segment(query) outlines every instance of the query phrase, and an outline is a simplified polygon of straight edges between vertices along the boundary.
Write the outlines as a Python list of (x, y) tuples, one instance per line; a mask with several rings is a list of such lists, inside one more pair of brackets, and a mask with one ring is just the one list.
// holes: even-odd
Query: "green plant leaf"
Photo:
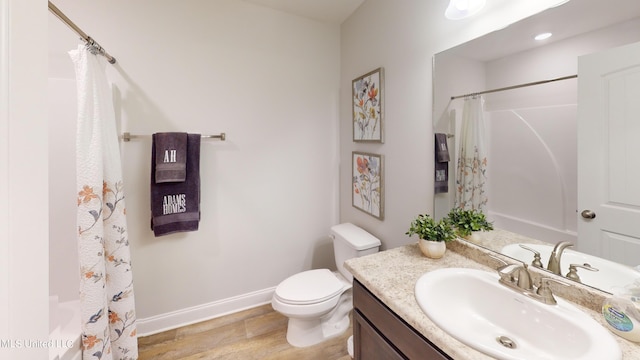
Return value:
[(455, 208), (450, 211), (447, 217), (447, 221), (454, 227), (458, 236), (465, 237), (476, 231), (484, 231), (493, 230), (493, 226), (492, 223), (488, 222), (485, 216), (481, 211), (473, 210), (464, 210), (459, 208)]
[(427, 214), (419, 215), (411, 222), (409, 229), (406, 233), (408, 236), (416, 235), (421, 239), (435, 241), (442, 241), (447, 242), (453, 240), (456, 236), (455, 232), (451, 224), (445, 219), (436, 222), (431, 216)]

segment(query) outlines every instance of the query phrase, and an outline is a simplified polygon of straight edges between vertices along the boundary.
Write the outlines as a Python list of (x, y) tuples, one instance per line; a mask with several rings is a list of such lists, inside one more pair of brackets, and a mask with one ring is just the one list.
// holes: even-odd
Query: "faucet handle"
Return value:
[(501, 281), (509, 284), (514, 285), (521, 289), (528, 290), (533, 290), (531, 276), (528, 270), (528, 265), (522, 262), (519, 262), (515, 264), (510, 264), (504, 260), (493, 255), (489, 254), (490, 257), (504, 264), (501, 266), (497, 267), (498, 274), (500, 275)]
[(503, 264), (499, 266), (496, 269), (502, 281), (507, 282), (514, 282), (513, 269), (515, 266), (514, 264), (510, 264), (506, 261), (494, 255), (490, 254), (488, 254), (488, 256), (501, 263)]
[(511, 265), (508, 262), (494, 255), (490, 254), (488, 254), (489, 257), (502, 263), (502, 266), (501, 266), (497, 268), (499, 269), (503, 266), (506, 266)]
[(598, 269), (593, 267), (589, 264), (587, 263), (582, 264), (584, 265), (576, 264), (570, 264), (569, 268), (569, 272), (566, 275), (567, 278), (574, 281), (581, 283), (581, 280), (577, 272), (577, 268), (582, 268), (591, 271), (596, 272), (600, 270)]
[(549, 282), (554, 282), (563, 286), (569, 286), (569, 285), (561, 281), (551, 278), (546, 277), (540, 279), (540, 285), (536, 292), (541, 298), (542, 302), (546, 304), (552, 304), (550, 305), (558, 304), (549, 286)]
[(513, 275), (509, 274), (504, 271), (510, 264), (507, 262), (494, 255), (489, 254), (489, 257), (502, 263), (503, 264), (497, 267), (496, 268), (496, 269), (502, 280), (503, 281), (513, 281)]
[(533, 252), (534, 256), (534, 258), (531, 264), (533, 266), (539, 268), (544, 268), (542, 263), (541, 261), (541, 257), (540, 252), (537, 251), (529, 247), (522, 244), (519, 244), (520, 247), (526, 250)]

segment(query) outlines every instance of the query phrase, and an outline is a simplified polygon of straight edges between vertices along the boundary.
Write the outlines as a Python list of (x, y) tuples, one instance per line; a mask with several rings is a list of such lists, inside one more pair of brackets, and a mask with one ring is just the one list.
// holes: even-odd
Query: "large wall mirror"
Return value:
[[(465, 103), (474, 97), (481, 98), (487, 178), (483, 190), (488, 201), (483, 211), (496, 228), (505, 231), (517, 243), (530, 239), (549, 248), (561, 241), (571, 242), (577, 252), (624, 265), (630, 269), (640, 264), (640, 224), (630, 216), (640, 215), (640, 191), (632, 188), (640, 188), (640, 164), (640, 146), (633, 145), (640, 137), (640, 105), (618, 104), (616, 99), (640, 99), (640, 64), (622, 64), (623, 70), (607, 70), (601, 75), (582, 76), (582, 59), (621, 48), (640, 49), (640, 0), (573, 0), (535, 15), (495, 32), (434, 55), (434, 132), (446, 136), (450, 158), (445, 176), (440, 171), (434, 197), (435, 218), (444, 217), (455, 205), (457, 160), (461, 138), (461, 127)], [(609, 204), (594, 212), (584, 207), (585, 167), (601, 163), (601, 156), (622, 165), (605, 165), (618, 171), (589, 177), (603, 177)], [(586, 107), (584, 102), (604, 105), (609, 113), (618, 108), (619, 125), (601, 126), (596, 136), (604, 139), (604, 146), (597, 138), (592, 149), (585, 150), (585, 143), (592, 141), (582, 137), (584, 116), (602, 111)], [(587, 230), (608, 217), (621, 219), (637, 228), (626, 232)], [(597, 87), (606, 82), (609, 99), (588, 98), (583, 86), (590, 81)], [(486, 241), (480, 245), (505, 254), (505, 242)], [(631, 211), (631, 215), (608, 214), (608, 207), (619, 207)], [(545, 40), (537, 41), (532, 37), (545, 31), (553, 34)], [(626, 53), (614, 53), (609, 58), (627, 58)], [(589, 285), (610, 291), (607, 287), (594, 283)], [(533, 252), (523, 250), (524, 255), (533, 258)], [(508, 253), (521, 261), (520, 254)], [(605, 276), (605, 263), (599, 263)], [(481, 95), (463, 96), (489, 91)]]

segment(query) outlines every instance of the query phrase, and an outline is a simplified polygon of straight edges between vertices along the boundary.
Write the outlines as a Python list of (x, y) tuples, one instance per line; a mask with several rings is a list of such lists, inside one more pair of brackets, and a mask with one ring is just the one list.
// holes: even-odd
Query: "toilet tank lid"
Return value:
[(343, 223), (331, 227), (331, 232), (332, 236), (339, 236), (342, 238), (356, 250), (365, 250), (382, 245), (379, 239), (363, 229), (351, 223)]

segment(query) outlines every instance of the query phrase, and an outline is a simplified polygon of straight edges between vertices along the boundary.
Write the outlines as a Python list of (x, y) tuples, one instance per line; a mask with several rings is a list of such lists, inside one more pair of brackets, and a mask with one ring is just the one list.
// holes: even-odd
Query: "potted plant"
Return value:
[(456, 238), (456, 235), (454, 230), (450, 223), (445, 219), (436, 222), (430, 215), (426, 214), (423, 215), (418, 215), (411, 223), (409, 229), (406, 233), (407, 235), (411, 236), (415, 234), (419, 237), (418, 245), (425, 256), (436, 259), (441, 258), (444, 254), (446, 250), (446, 243)]
[(448, 213), (447, 220), (455, 230), (456, 235), (465, 239), (476, 242), (480, 240), (479, 236), (477, 232), (493, 230), (493, 226), (492, 223), (488, 222), (485, 216), (481, 211), (475, 210), (466, 210), (458, 208), (454, 208)]

